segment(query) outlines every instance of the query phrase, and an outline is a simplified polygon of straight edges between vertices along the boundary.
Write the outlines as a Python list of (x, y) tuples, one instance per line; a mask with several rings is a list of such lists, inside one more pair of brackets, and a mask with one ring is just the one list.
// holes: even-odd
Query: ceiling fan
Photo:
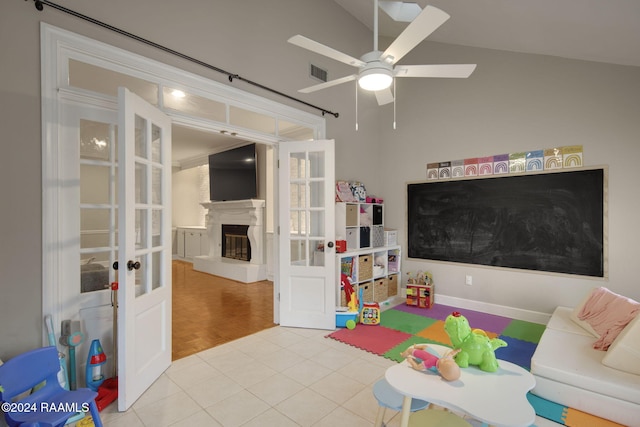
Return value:
[[(353, 57), (301, 35), (296, 35), (290, 38), (288, 42), (311, 51), (335, 60), (359, 68), (358, 73), (298, 90), (302, 93), (309, 93), (351, 81), (356, 80), (362, 89), (374, 92), (379, 105), (383, 105), (393, 101), (394, 97), (390, 87), (395, 77), (468, 78), (476, 68), (476, 64), (399, 65), (395, 64), (451, 17), (447, 13), (435, 7), (428, 5), (419, 14), (391, 44), (383, 53), (378, 50), (378, 0), (374, 0), (374, 44), (373, 51), (366, 53), (359, 59)], [(404, 3), (402, 2), (383, 2), (387, 3)]]

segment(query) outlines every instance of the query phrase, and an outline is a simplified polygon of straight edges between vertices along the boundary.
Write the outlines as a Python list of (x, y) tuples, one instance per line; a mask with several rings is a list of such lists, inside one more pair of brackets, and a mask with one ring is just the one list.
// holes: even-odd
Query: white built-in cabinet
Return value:
[(176, 243), (177, 249), (176, 254), (179, 258), (192, 259), (197, 256), (204, 255), (208, 255), (209, 245), (207, 231), (205, 227), (177, 227), (176, 232)]
[(395, 231), (384, 231), (384, 205), (375, 203), (337, 202), (335, 211), (336, 241), (346, 240), (346, 252), (337, 253), (337, 269), (338, 273), (337, 298), (340, 306), (346, 306), (348, 302), (341, 284), (342, 273), (351, 278), (351, 282), (356, 292), (362, 291), (364, 302), (382, 302), (397, 296), (401, 275), (401, 247), (395, 243)]

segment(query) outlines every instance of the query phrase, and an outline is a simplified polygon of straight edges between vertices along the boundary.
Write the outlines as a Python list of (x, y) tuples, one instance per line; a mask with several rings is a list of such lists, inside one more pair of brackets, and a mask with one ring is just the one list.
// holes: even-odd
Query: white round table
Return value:
[[(493, 426), (514, 427), (528, 427), (535, 423), (535, 412), (525, 396), (535, 385), (535, 379), (528, 371), (512, 363), (498, 359), (499, 369), (495, 372), (485, 372), (474, 366), (461, 369), (461, 375), (458, 380), (449, 382), (433, 371), (416, 371), (405, 361), (386, 369), (385, 378), (393, 388), (404, 396), (401, 426), (406, 427), (408, 423), (412, 398), (425, 400), (455, 411), (464, 413), (476, 419)], [(451, 349), (438, 345), (427, 344), (441, 356)]]

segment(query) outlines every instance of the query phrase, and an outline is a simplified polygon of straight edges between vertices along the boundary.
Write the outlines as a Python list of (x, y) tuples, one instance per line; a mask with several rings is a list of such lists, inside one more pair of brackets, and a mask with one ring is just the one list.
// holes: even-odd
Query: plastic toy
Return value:
[(86, 369), (86, 384), (88, 388), (94, 391), (98, 391), (98, 387), (104, 382), (105, 378), (102, 370), (106, 362), (106, 356), (98, 339), (94, 339), (91, 343), (87, 358)]
[(77, 390), (76, 373), (76, 347), (84, 342), (84, 335), (80, 329), (80, 321), (63, 320), (61, 328), (61, 336), (59, 340), (60, 344), (69, 347), (69, 368), (68, 372), (69, 376), (69, 390)]
[(357, 300), (350, 277), (343, 273), (341, 275), (341, 285), (345, 293), (346, 301), (351, 312), (356, 310), (355, 306), (352, 307), (353, 302)]
[(482, 370), (488, 372), (495, 372), (498, 368), (498, 363), (494, 353), (496, 349), (507, 346), (506, 342), (497, 338), (489, 338), (483, 330), (479, 329), (472, 330), (466, 318), (458, 312), (454, 312), (446, 318), (444, 328), (452, 342), (454, 349), (458, 349), (461, 351), (454, 357), (458, 367), (465, 368), (471, 365), (476, 365)]
[(428, 346), (425, 344), (416, 344), (411, 346), (400, 355), (405, 358), (412, 368), (416, 370), (422, 371), (435, 369), (446, 381), (456, 381), (460, 376), (460, 368), (456, 363), (453, 358), (460, 350), (454, 350), (447, 352), (442, 358), (428, 351)]
[(366, 325), (378, 325), (380, 322), (380, 308), (378, 303), (364, 303), (361, 312), (360, 323)]

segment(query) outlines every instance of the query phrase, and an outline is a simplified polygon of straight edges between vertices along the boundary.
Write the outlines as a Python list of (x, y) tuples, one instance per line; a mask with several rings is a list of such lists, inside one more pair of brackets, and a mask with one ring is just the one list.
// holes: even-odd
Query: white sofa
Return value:
[[(537, 381), (532, 393), (545, 399), (628, 426), (640, 427), (640, 314), (626, 326), (611, 345), (608, 351), (595, 350), (592, 346), (597, 339), (575, 321), (574, 309), (559, 306), (554, 312), (542, 336), (531, 361), (531, 371)], [(609, 366), (616, 366), (622, 369), (615, 369)]]

